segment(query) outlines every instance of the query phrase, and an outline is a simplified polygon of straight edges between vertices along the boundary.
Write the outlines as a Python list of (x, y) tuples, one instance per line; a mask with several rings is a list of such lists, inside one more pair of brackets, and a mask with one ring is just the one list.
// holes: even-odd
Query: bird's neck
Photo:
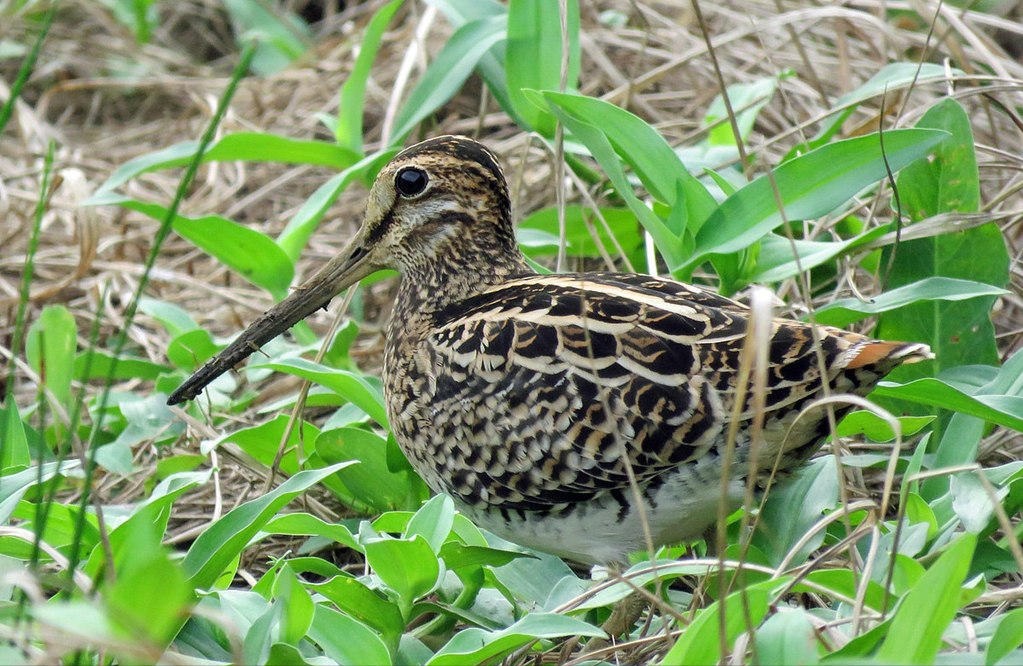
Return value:
[(483, 249), (460, 255), (455, 261), (433, 261), (405, 267), (395, 302), (392, 324), (400, 326), (424, 314), (428, 314), (475, 295), (514, 276), (534, 273), (517, 247)]

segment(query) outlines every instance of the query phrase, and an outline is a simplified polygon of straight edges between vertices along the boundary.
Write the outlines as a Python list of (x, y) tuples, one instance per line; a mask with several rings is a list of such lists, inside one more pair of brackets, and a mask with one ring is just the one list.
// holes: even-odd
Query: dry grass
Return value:
[[(62, 181), (45, 218), (28, 317), (31, 322), (46, 305), (63, 304), (73, 312), (84, 337), (100, 308), (101, 293), (110, 286), (101, 326), (101, 341), (119, 329), (123, 309), (137, 283), (156, 222), (115, 208), (87, 208), (79, 206), (118, 165), (133, 157), (201, 134), (236, 56), (234, 37), (219, 2), (212, 0), (161, 3), (162, 20), (151, 44), (139, 46), (98, 2), (66, 0), (44, 47), (42, 57), (0, 145), (0, 353), (10, 349), (19, 286), (45, 146), (52, 139), (57, 142), (55, 171)], [(794, 144), (811, 133), (829, 105), (891, 61), (943, 62), (966, 73), (954, 80), (918, 85), (908, 96), (890, 95), (881, 119), (879, 99), (863, 105), (845, 125), (846, 135), (910, 124), (951, 87), (973, 119), (987, 212), (1000, 217), (1013, 260), (1011, 294), (1001, 300), (995, 313), (1004, 358), (1023, 345), (1023, 124), (1018, 117), (1023, 106), (1023, 10), (1009, 2), (1005, 18), (967, 12), (929, 0), (883, 3), (873, 0), (810, 5), (780, 0), (733, 1), (700, 4), (725, 83), (750, 82), (790, 68), (796, 75), (782, 79), (780, 92), (760, 116), (751, 142), (755, 173), (776, 162)], [(654, 123), (673, 145), (684, 146), (701, 138), (703, 111), (720, 90), (701, 28), (688, 0), (669, 2), (582, 2), (583, 46), (582, 92), (612, 101)], [(302, 138), (328, 138), (314, 114), (337, 112), (338, 96), (366, 21), (380, 3), (366, 1), (317, 23), (315, 47), (285, 72), (267, 79), (247, 78), (236, 97), (221, 131), (259, 130)], [(326, 169), (273, 164), (223, 163), (204, 167), (182, 212), (223, 215), (273, 235), (330, 174)], [(233, 334), (271, 303), (267, 294), (240, 280), (183, 239), (173, 237), (164, 245), (149, 295), (180, 305), (215, 335)], [(503, 156), (513, 186), (518, 217), (554, 202), (551, 158), (488, 100), (480, 100), (481, 82), (473, 76), (459, 96), (421, 130), (422, 134), (464, 133), (477, 135)], [(367, 135), (379, 141), (388, 117), (409, 87), (394, 89), (402, 63), (420, 35), (427, 52), (435, 53), (451, 30), (422, 3), (410, 2), (386, 37), (367, 94)], [(196, 527), (245, 499), (246, 488), (261, 487), (262, 467), (222, 461), (218, 496), (209, 485), (179, 504), (170, 542), (186, 542)], [(356, 187), (343, 196), (308, 247), (300, 270), (307, 274), (333, 254), (360, 220), (364, 191)], [(369, 290), (368, 322), (354, 352), (369, 372), (377, 365), (392, 284), (380, 283)], [(145, 491), (146, 470), (170, 452), (140, 445), (135, 460), (141, 470), (136, 478), (102, 477), (97, 488), (101, 502), (130, 502)], [(141, 315), (128, 333), (139, 353), (162, 362), (167, 341), (162, 329)], [(127, 193), (141, 199), (169, 201), (178, 180), (175, 172), (157, 172), (131, 182)], [(1000, 431), (986, 441), (981, 453), (990, 464), (1023, 457), (1022, 439)], [(18, 14), (1, 19), (0, 40), (30, 44), (35, 25)], [(838, 287), (875, 292), (870, 276), (850, 272)], [(175, 449), (186, 450), (213, 434), (197, 423)], [(27, 405), (35, 390), (31, 376), (19, 373), (15, 398)], [(861, 215), (888, 217), (887, 202), (864, 200)], [(12, 81), (20, 61), (0, 60), (0, 81)], [(603, 19), (610, 10), (628, 17), (627, 27), (615, 27)], [(421, 51), (411, 54), (413, 82), (426, 63)], [(798, 290), (785, 283), (778, 292), (789, 300), (799, 300)], [(333, 518), (338, 508), (320, 504), (311, 509)], [(319, 314), (312, 324), (325, 329), (328, 315)], [(896, 21), (883, 17), (884, 10), (903, 14)], [(122, 389), (146, 391), (149, 387), (131, 383)], [(237, 418), (256, 421), (254, 408)]]

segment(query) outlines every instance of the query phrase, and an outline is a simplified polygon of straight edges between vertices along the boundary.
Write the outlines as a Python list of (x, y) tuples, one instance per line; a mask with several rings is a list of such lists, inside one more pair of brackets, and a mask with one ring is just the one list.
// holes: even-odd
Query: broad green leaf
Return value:
[(169, 361), (176, 367), (190, 372), (196, 369), (222, 349), (226, 345), (216, 343), (210, 333), (204, 329), (194, 329), (172, 337), (167, 346), (166, 355)]
[[(515, 111), (508, 90), (505, 69), (505, 42), (498, 42), (479, 60), (478, 69), (488, 88), (500, 106), (512, 119), (516, 125), (525, 126), (525, 124)], [(436, 6), (443, 12), (450, 23), (457, 29), (469, 22), (477, 21), (492, 17), (501, 17), (506, 25), (508, 8), (503, 4), (494, 0), (425, 0), (426, 3)]]
[(168, 367), (143, 358), (123, 356), (115, 360), (114, 356), (104, 350), (94, 349), (76, 355), (73, 366), (74, 379), (81, 382), (85, 382), (94, 379), (112, 377), (119, 380), (137, 379), (152, 380), (168, 370)]
[[(813, 586), (798, 583), (793, 587), (793, 591), (811, 592), (820, 595), (820, 587), (850, 599), (856, 599), (859, 587), (863, 582), (860, 574), (849, 569), (817, 569), (809, 572), (804, 579), (806, 583), (813, 583)], [(866, 581), (867, 586), (864, 601), (866, 607), (879, 612), (886, 606), (886, 595), (883, 587), (873, 581)]]
[[(283, 435), (288, 430), (289, 415), (280, 414), (273, 419), (255, 426), (241, 428), (228, 433), (215, 441), (218, 446), (224, 443), (233, 443), (264, 465), (271, 467), (277, 457)], [(300, 467), (301, 463), (312, 450), (312, 444), (321, 431), (312, 424), (301, 419), (292, 429), (284, 446), (284, 453), (279, 462), (281, 471), (289, 475), (294, 474)]]
[[(885, 93), (891, 94), (899, 89), (935, 80), (945, 81), (947, 74), (944, 66), (940, 64), (908, 62), (894, 62), (883, 67), (862, 85), (838, 98), (832, 108), (838, 109), (847, 108), (831, 114), (822, 124), (818, 132), (808, 143), (795, 147), (782, 161), (786, 161), (801, 152), (806, 152), (827, 142), (841, 129), (843, 123), (853, 113), (860, 102)], [(953, 69), (955, 74), (962, 74), (961, 70)]]
[(139, 299), (139, 311), (153, 318), (163, 325), (169, 334), (173, 336), (199, 328), (198, 324), (192, 318), (188, 311), (177, 305), (166, 301), (144, 296)]
[(815, 626), (804, 609), (791, 609), (781, 610), (770, 617), (756, 632), (755, 641), (756, 653), (758, 662), (764, 664), (776, 664), (805, 665), (818, 663), (818, 640)]
[(396, 594), (396, 601), (403, 611), (403, 615), (407, 618), (407, 612), (414, 602), (434, 590), (440, 582), (442, 569), (437, 556), (426, 539), (419, 535), (406, 539), (399, 539), (383, 537), (375, 538), (363, 544), (367, 562), (382, 582)]
[[(805, 536), (811, 526), (820, 520), (825, 512), (835, 507), (838, 502), (838, 491), (834, 458), (829, 456), (818, 460), (798, 470), (793, 481), (772, 487), (760, 516), (751, 543), (759, 548), (768, 558), (772, 565), (779, 565), (795, 544)], [(803, 546), (791, 562), (799, 565), (822, 543), (825, 536), (823, 530)], [(765, 475), (770, 469), (760, 469), (758, 474)]]
[(494, 45), (507, 37), (507, 15), (499, 14), (461, 25), (446, 43), (408, 96), (396, 118), (390, 139), (392, 144), (400, 144), (412, 131), (416, 125), (443, 105), (460, 90), (475, 67)]
[(680, 236), (685, 228), (695, 233), (718, 205), (703, 184), (690, 174), (675, 152), (655, 129), (637, 116), (610, 103), (590, 97), (545, 91), (543, 94), (548, 103), (579, 120), (600, 129), (621, 159), (633, 169), (646, 189), (659, 201), (674, 209), (686, 212), (681, 217), (682, 226), (668, 226), (676, 236)]
[[(270, 134), (250, 132), (241, 132), (227, 135), (210, 145), (202, 158), (202, 162), (229, 161), (263, 161), (347, 168), (356, 162), (361, 155), (357, 152), (326, 142), (296, 139)], [(144, 173), (165, 169), (186, 166), (191, 163), (199, 146), (199, 141), (185, 141), (132, 159), (117, 168), (84, 205), (106, 205), (106, 200), (117, 187)]]
[[(797, 239), (792, 242), (782, 235), (771, 233), (761, 239), (756, 264), (748, 278), (752, 282), (777, 282), (795, 276), (801, 271), (807, 271), (832, 260), (837, 257), (851, 255), (860, 247), (875, 240), (890, 231), (889, 224), (869, 230), (850, 239), (839, 241), (812, 241)], [(799, 259), (798, 263), (793, 255), (793, 244)]]
[(261, 530), (268, 534), (278, 534), (322, 537), (351, 549), (358, 551), (362, 550), (351, 533), (343, 524), (328, 523), (317, 517), (307, 513), (298, 512), (280, 515), (270, 520)]
[(286, 69), (291, 62), (301, 56), (312, 42), (309, 27), (297, 16), (282, 9), (279, 5), (245, 0), (223, 0), (224, 7), (227, 11), (239, 41), (256, 40), (256, 50), (251, 66), (253, 71), (260, 76), (270, 76)]
[(722, 601), (716, 601), (700, 611), (660, 662), (664, 666), (699, 664), (716, 664), (720, 659), (721, 612), (718, 607), (724, 602), (724, 635), (726, 643), (731, 646), (739, 635), (757, 626), (766, 615), (775, 589), (784, 584), (781, 578), (752, 585), (746, 589), (731, 594)]
[(976, 544), (976, 535), (964, 534), (951, 544), (941, 556), (905, 596), (894, 617), (888, 634), (876, 657), (880, 663), (895, 664), (917, 664), (932, 663), (942, 644), (942, 636), (954, 617), (960, 600), (960, 589), (967, 573)]
[[(562, 40), (559, 9), (546, 0), (513, 0), (509, 4), (505, 69), (510, 100), (519, 117), (523, 119), (527, 127), (548, 138), (554, 137), (555, 122), (550, 113), (541, 106), (534, 105), (523, 93), (523, 89), (542, 90), (560, 90), (562, 53)], [(569, 50), (567, 90), (576, 89), (579, 74), (580, 62), (579, 31), (579, 0), (566, 0), (568, 44), (563, 47)]]
[(0, 485), (6, 484), (8, 475), (27, 469), (31, 463), (31, 456), (21, 416), (14, 399), (6, 399), (0, 411), (0, 477)]
[(488, 631), (476, 628), (469, 628), (458, 632), (427, 662), (427, 666), (457, 666), (496, 662), (501, 657), (538, 639), (553, 639), (571, 636), (604, 637), (603, 631), (581, 620), (558, 614), (532, 612), (505, 629), (498, 631)]
[[(565, 111), (555, 104), (549, 104), (550, 108), (575, 138), (585, 144), (591, 155), (595, 158), (611, 181), (619, 195), (623, 198), (630, 209), (653, 239), (658, 250), (669, 264), (673, 265), (682, 261), (682, 242), (651, 209), (634, 194), (632, 184), (628, 181), (619, 158), (603, 129), (584, 121)], [(543, 94), (528, 90), (526, 96), (541, 103), (545, 98)]]
[(31, 326), (27, 335), (25, 353), (30, 365), (43, 381), (46, 388), (64, 410), (70, 411), (72, 395), (71, 388), (77, 339), (77, 329), (74, 318), (65, 306), (48, 306), (43, 309), (38, 318)]
[(897, 309), (923, 301), (959, 301), (986, 296), (997, 296), (1009, 293), (1002, 288), (970, 280), (941, 277), (929, 277), (887, 291), (866, 301), (854, 298), (847, 298), (834, 301), (817, 310), (815, 315), (819, 324), (843, 327), (872, 315)]
[(328, 210), (355, 179), (363, 180), (375, 178), (381, 167), (397, 153), (393, 150), (372, 153), (331, 178), (317, 189), (303, 204), (279, 235), (276, 242), (293, 263), (297, 263), (302, 250)]
[(350, 371), (330, 368), (305, 359), (293, 357), (253, 366), (253, 368), (267, 368), (291, 374), (316, 383), (333, 391), (346, 400), (358, 406), (379, 424), (386, 427), (387, 419), (381, 390), (366, 380), (362, 374)]
[[(766, 77), (753, 82), (728, 85), (726, 91), (731, 106), (734, 111), (741, 141), (745, 143), (753, 129), (756, 119), (760, 112), (772, 99), (777, 89), (778, 79), (774, 77)], [(718, 94), (705, 112), (704, 125), (709, 126), (722, 121), (709, 132), (707, 139), (708, 144), (720, 146), (736, 146), (736, 141), (722, 96)]]
[(239, 555), (251, 538), (261, 530), (277, 511), (315, 484), (351, 463), (343, 463), (320, 469), (300, 471), (270, 492), (235, 508), (210, 525), (193, 543), (182, 562), (183, 569), (194, 588), (209, 588), (229, 565), (233, 559)]
[[(910, 305), (896, 313), (880, 316), (874, 335), (885, 339), (912, 340), (929, 343), (935, 354), (935, 360), (898, 368), (890, 377), (896, 382), (934, 375), (947, 368), (975, 363), (995, 365), (999, 357), (989, 313), (997, 294), (963, 301), (931, 301)], [(935, 105), (918, 121), (918, 127), (939, 129), (951, 133), (951, 139), (938, 147), (933, 161), (922, 161), (904, 170), (897, 181), (904, 212), (915, 222), (941, 213), (978, 211), (980, 203), (980, 188), (970, 118), (955, 99), (948, 98)], [(1005, 242), (996, 224), (990, 223), (973, 229), (905, 242), (884, 252), (882, 267), (895, 252), (889, 287), (898, 287), (930, 277), (958, 278), (1000, 287), (1007, 283), (1009, 260)]]
[(142, 521), (132, 521), (123, 526), (125, 534), (115, 554), (114, 563), (116, 578), (103, 588), (103, 598), (106, 606), (125, 638), (144, 636), (161, 648), (165, 648), (177, 633), (185, 618), (186, 609), (193, 601), (194, 593), (178, 566), (171, 561), (161, 542), (163, 532), (162, 526)]
[[(935, 456), (934, 465), (938, 467), (968, 464), (975, 461), (980, 440), (984, 433), (985, 425), (982, 420), (963, 413), (957, 413), (952, 416), (942, 434)], [(968, 392), (976, 398), (987, 395), (1023, 396), (1023, 351), (1018, 351), (1009, 358), (994, 376), (975, 389)], [(932, 492), (943, 489), (946, 484), (937, 484), (938, 479), (934, 479), (928, 489)], [(960, 366), (961, 370), (968, 368), (978, 370), (989, 366)], [(952, 372), (943, 373), (943, 378), (951, 378)], [(962, 378), (962, 371), (957, 374)]]
[(1023, 608), (1017, 608), (1006, 613), (1001, 620), (987, 647), (985, 658), (985, 666), (993, 666), (998, 663), (1013, 650), (1017, 649), (1023, 645)]
[(274, 585), (274, 595), (277, 601), (283, 603), (282, 616), (280, 624), (281, 640), (292, 645), (297, 645), (305, 636), (308, 631), (312, 621), (314, 612), (314, 604), (310, 595), (305, 589), (292, 569), (286, 563), (280, 570)]
[(939, 379), (924, 378), (902, 384), (886, 381), (879, 383), (872, 396), (895, 398), (922, 405), (957, 411), (984, 419), (991, 422), (1023, 432), (1023, 396), (991, 395), (972, 396)]
[(726, 199), (711, 215), (697, 234), (695, 252), (679, 268), (689, 268), (697, 266), (713, 254), (728, 254), (745, 248), (760, 239), (783, 222), (818, 218), (832, 212), (866, 187), (885, 177), (888, 169), (897, 171), (927, 154), (948, 136), (947, 132), (925, 129), (888, 130), (884, 134), (884, 154), (877, 134), (853, 138), (826, 145), (781, 165), (774, 170), (773, 177), (785, 209), (784, 219), (779, 210), (770, 178), (766, 175), (759, 177)]
[[(839, 437), (851, 437), (859, 435), (863, 435), (876, 442), (885, 442), (895, 440), (895, 433), (888, 422), (870, 411), (862, 410), (850, 413), (839, 422), (836, 432)], [(901, 434), (903, 438), (913, 435), (934, 420), (935, 416), (924, 416), (920, 417), (898, 417), (901, 428)]]
[(321, 583), (314, 583), (307, 585), (310, 589), (326, 597), (345, 613), (384, 635), (387, 641), (395, 639), (404, 631), (405, 625), (399, 608), (375, 591), (366, 586), (363, 582), (355, 578), (343, 576), (335, 576)]
[[(616, 256), (614, 238), (634, 263), (642, 258), (643, 241), (640, 232), (640, 226), (635, 214), (624, 208), (601, 208), (601, 213), (613, 235), (612, 239), (594, 212), (587, 207), (568, 204), (565, 208), (566, 230), (566, 248), (569, 255), (584, 257), (601, 257), (599, 250), (590, 231), (591, 225), (604, 247), (612, 257)], [(560, 242), (556, 207), (548, 207), (530, 214), (517, 225), (516, 233), (521, 248), (527, 256), (536, 257), (556, 254)]]
[(364, 513), (378, 513), (391, 510), (415, 508), (429, 495), (424, 483), (408, 469), (391, 471), (387, 463), (387, 441), (375, 433), (360, 428), (344, 427), (325, 431), (315, 438), (315, 448), (318, 455), (328, 463), (358, 460), (360, 464), (351, 466), (339, 472), (337, 477), (342, 486), (337, 495), (343, 502)]
[(453, 502), (449, 496), (441, 494), (433, 497), (422, 506), (409, 521), (404, 537), (411, 538), (418, 534), (427, 540), (434, 552), (439, 554), (441, 548), (450, 535), (453, 525), (455, 509)]
[(315, 608), (313, 619), (307, 636), (322, 648), (327, 657), (344, 666), (378, 665), (387, 666), (393, 663), (387, 647), (378, 635), (364, 624), (349, 616), (333, 610), (322, 604), (318, 604)]
[(354, 66), (341, 88), (336, 139), (340, 147), (360, 156), (363, 154), (363, 122), (365, 90), (373, 64), (380, 47), (384, 33), (393, 16), (402, 4), (404, 0), (393, 0), (378, 10), (369, 23), (362, 38)]
[[(287, 290), (294, 276), (294, 267), (291, 261), (275, 242), (261, 233), (218, 215), (191, 217), (176, 214), (172, 226), (174, 231), (211, 255), (252, 283), (267, 290), (279, 300), (287, 295)], [(159, 221), (166, 217), (167, 209), (161, 205), (144, 202), (113, 194), (101, 198), (97, 195), (93, 197), (95, 205), (116, 205), (139, 212)]]

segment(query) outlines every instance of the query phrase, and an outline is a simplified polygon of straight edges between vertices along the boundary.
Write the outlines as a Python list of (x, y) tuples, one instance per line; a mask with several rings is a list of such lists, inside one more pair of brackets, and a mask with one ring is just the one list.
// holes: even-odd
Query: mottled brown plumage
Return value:
[[(515, 242), (506, 183), (496, 158), (480, 144), (462, 137), (441, 137), (407, 148), (382, 170), (370, 194), (366, 221), (347, 249), (287, 299), (269, 311), (171, 396), (170, 404), (194, 397), (207, 383), (370, 272), (389, 266), (403, 273), (385, 345), (384, 382), (389, 419), (398, 443), (432, 490), (451, 494), (461, 509), (485, 527), (514, 541), (585, 562), (612, 562), (645, 545), (627, 469), (634, 472), (655, 543), (671, 543), (700, 534), (713, 521), (720, 499), (721, 458), (736, 399), (736, 377), (750, 313), (746, 306), (695, 286), (643, 275), (610, 273), (537, 275), (528, 267)], [(827, 436), (826, 418), (821, 409), (796, 421), (801, 409), (824, 394), (813, 336), (808, 324), (780, 319), (772, 322), (763, 439), (756, 467), (787, 473), (807, 458)], [(930, 357), (926, 345), (876, 341), (834, 328), (818, 327), (817, 331), (831, 392), (866, 394), (879, 378), (897, 365)], [(728, 504), (738, 505), (748, 470), (752, 413), (748, 395), (740, 411)]]

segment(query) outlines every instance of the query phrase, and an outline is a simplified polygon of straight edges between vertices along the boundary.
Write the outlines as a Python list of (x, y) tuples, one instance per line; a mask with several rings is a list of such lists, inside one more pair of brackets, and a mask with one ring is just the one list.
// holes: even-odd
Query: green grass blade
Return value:
[[(554, 136), (555, 119), (543, 105), (536, 105), (525, 96), (523, 90), (560, 90), (562, 53), (562, 39), (560, 21), (556, 4), (547, 0), (512, 0), (509, 7), (506, 68), (507, 86), (512, 105), (529, 128), (549, 138)], [(567, 89), (576, 89), (579, 73), (580, 53), (579, 40), (579, 6), (577, 0), (567, 0), (567, 12), (569, 43), (569, 57)]]
[(32, 72), (36, 63), (43, 43), (52, 25), (55, 14), (60, 3), (54, 0), (43, 18), (43, 23), (31, 49), (22, 63), (13, 83), (11, 84), (9, 96), (5, 103), (0, 108), (0, 134), (2, 134), (13, 112), (14, 107), (20, 97), (21, 92)]
[(847, 298), (834, 301), (816, 311), (817, 323), (839, 327), (844, 327), (854, 322), (878, 313), (896, 310), (905, 306), (923, 301), (958, 301), (987, 296), (997, 296), (1009, 293), (1002, 288), (975, 281), (941, 277), (930, 277), (885, 292), (867, 301), (854, 298)]
[(416, 125), (435, 111), (461, 89), (465, 81), (482, 58), (499, 42), (505, 39), (507, 32), (507, 16), (499, 15), (464, 24), (456, 31), (433, 61), (406, 100), (398, 114), (390, 140), (392, 145), (400, 145)]
[(884, 139), (884, 156), (877, 133), (826, 145), (783, 164), (775, 169), (773, 176), (785, 209), (784, 218), (779, 210), (771, 183), (767, 175), (759, 177), (726, 199), (713, 213), (697, 234), (694, 252), (679, 269), (694, 268), (713, 254), (728, 254), (746, 248), (778, 226), (786, 219), (790, 221), (818, 218), (830, 213), (865, 188), (886, 176), (885, 160), (892, 170), (896, 171), (926, 155), (949, 136), (945, 131), (920, 129), (887, 130)]
[[(190, 217), (174, 213), (171, 218), (174, 231), (200, 248), (253, 284), (267, 290), (278, 300), (285, 297), (294, 275), (294, 266), (291, 260), (274, 241), (260, 232), (218, 215)], [(169, 208), (153, 203), (144, 202), (111, 193), (96, 201), (105, 205), (116, 205), (142, 213), (156, 220), (166, 220), (170, 212)]]
[(258, 533), (282, 507), (323, 479), (352, 463), (348, 462), (317, 469), (301, 471), (270, 492), (239, 506), (226, 514), (203, 531), (189, 549), (182, 563), (183, 570), (194, 588), (210, 588), (232, 560), (240, 554), (252, 537)]
[(361, 156), (363, 152), (363, 121), (365, 89), (373, 63), (381, 44), (384, 32), (403, 0), (393, 0), (381, 8), (374, 16), (367, 27), (352, 71), (341, 88), (336, 139), (339, 146)]
[[(343, 169), (355, 164), (361, 157), (361, 152), (326, 142), (291, 138), (272, 134), (256, 132), (240, 132), (225, 136), (210, 145), (202, 154), (201, 163), (220, 161), (254, 161), (279, 162), (287, 164), (305, 164)], [(134, 158), (120, 165), (84, 204), (89, 205), (103, 204), (105, 195), (131, 179), (148, 172), (189, 165), (194, 160), (200, 141), (184, 141)]]
[(961, 588), (969, 568), (976, 544), (976, 535), (963, 533), (945, 552), (907, 594), (899, 606), (887, 635), (877, 654), (878, 663), (891, 664), (923, 664), (932, 663), (942, 644), (942, 636), (954, 617), (961, 598)]

